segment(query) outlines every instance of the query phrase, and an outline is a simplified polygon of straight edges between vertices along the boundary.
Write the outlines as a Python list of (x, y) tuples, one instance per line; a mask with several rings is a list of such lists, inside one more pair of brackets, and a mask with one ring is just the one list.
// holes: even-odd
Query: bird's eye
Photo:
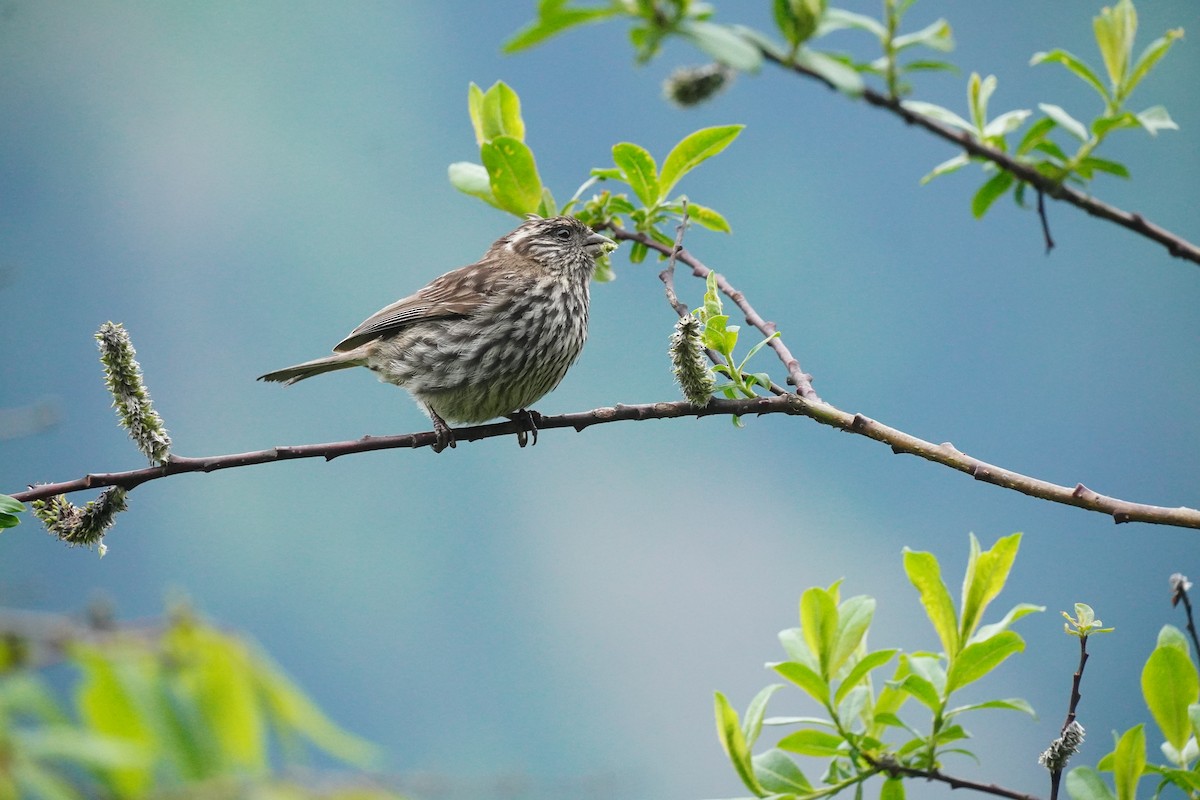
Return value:
[(569, 229), (564, 227), (560, 227), (553, 230), (552, 234), (559, 242), (567, 242), (571, 237), (571, 233)]

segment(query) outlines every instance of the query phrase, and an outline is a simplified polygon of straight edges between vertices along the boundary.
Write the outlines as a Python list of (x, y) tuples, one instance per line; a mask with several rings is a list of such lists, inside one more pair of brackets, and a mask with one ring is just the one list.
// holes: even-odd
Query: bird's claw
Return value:
[(432, 447), (433, 452), (440, 453), (448, 447), (452, 449), (456, 447), (456, 440), (455, 433), (443, 419), (431, 410), (431, 419), (433, 423), (436, 440)]
[(510, 420), (517, 423), (519, 427), (517, 432), (518, 444), (522, 449), (529, 444), (536, 445), (538, 437), (538, 424), (541, 420), (541, 415), (537, 411), (521, 409), (507, 416)]

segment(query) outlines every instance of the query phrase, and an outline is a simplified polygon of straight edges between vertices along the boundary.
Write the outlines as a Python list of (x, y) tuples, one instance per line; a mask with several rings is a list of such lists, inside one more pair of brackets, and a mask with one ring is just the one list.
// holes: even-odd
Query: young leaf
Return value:
[(761, 731), (767, 703), (772, 695), (784, 685), (781, 684), (772, 684), (761, 690), (752, 700), (748, 707), (742, 722), (743, 734), (747, 748), (752, 748)]
[(1114, 130), (1133, 127), (1139, 127), (1141, 123), (1136, 115), (1130, 112), (1124, 112), (1115, 115), (1098, 117), (1092, 123), (1091, 128), (1096, 137), (1102, 137)]
[(744, 125), (728, 125), (701, 129), (687, 136), (674, 147), (667, 156), (663, 164), (659, 181), (659, 200), (665, 199), (676, 184), (684, 175), (705, 160), (721, 152), (739, 135)]
[(755, 774), (760, 784), (766, 791), (781, 794), (809, 794), (812, 790), (812, 786), (795, 762), (779, 749), (774, 748), (753, 757), (752, 763)]
[(493, 140), (503, 135), (524, 142), (525, 128), (521, 115), (519, 98), (515, 91), (502, 81), (498, 81), (484, 93), (481, 109), (482, 125), (485, 140)]
[(794, 732), (781, 738), (777, 744), (780, 749), (803, 755), (823, 758), (834, 757), (845, 754), (843, 747), (845, 740), (839, 735), (820, 730), (808, 729)]
[(925, 185), (935, 178), (955, 172), (970, 163), (970, 157), (967, 153), (962, 153), (947, 160), (939, 164), (928, 174), (921, 178), (920, 184)]
[(1087, 64), (1069, 52), (1061, 49), (1057, 49), (1047, 52), (1038, 52), (1031, 58), (1030, 67), (1044, 63), (1059, 63), (1093, 88), (1107, 104), (1111, 98), (1108, 90)]
[(865, 83), (861, 75), (852, 67), (824, 53), (807, 49), (801, 49), (794, 58), (795, 64), (810, 70), (826, 80), (837, 90), (851, 97), (858, 97), (865, 91)]
[(945, 712), (944, 717), (948, 720), (959, 714), (971, 711), (986, 709), (999, 709), (1019, 711), (1036, 718), (1037, 714), (1031, 705), (1026, 701), (1020, 698), (1009, 698), (988, 701), (955, 707)]
[(717, 731), (723, 748), (745, 786), (754, 794), (760, 797), (766, 794), (755, 776), (748, 748), (738, 721), (737, 714), (722, 693), (716, 691), (714, 700)]
[(1178, 751), (1182, 750), (1191, 734), (1192, 727), (1188, 711), (1189, 704), (1196, 703), (1200, 688), (1196, 670), (1186, 652), (1176, 647), (1159, 645), (1151, 654), (1142, 670), (1141, 685), (1146, 704), (1168, 743)]
[(742, 72), (757, 72), (761, 65), (762, 55), (758, 48), (729, 28), (715, 23), (693, 19), (680, 22), (677, 29), (678, 33), (690, 40), (701, 50), (717, 61)]
[(1114, 778), (1117, 800), (1136, 800), (1136, 788), (1146, 764), (1145, 739), (1143, 725), (1138, 725), (1125, 732), (1117, 743), (1113, 765)]
[(1018, 155), (1024, 155), (1031, 151), (1057, 124), (1052, 118), (1044, 117), (1036, 121), (1025, 134), (1018, 146), (1016, 151)]
[(614, 162), (621, 170), (622, 176), (645, 206), (651, 206), (660, 199), (657, 165), (649, 152), (634, 143), (622, 142), (613, 146), (612, 151)]
[(706, 229), (727, 233), (732, 232), (728, 222), (721, 214), (710, 208), (689, 202), (688, 213), (689, 218)]
[(598, 8), (568, 8), (555, 10), (551, 13), (543, 12), (539, 18), (516, 33), (502, 45), (502, 52), (509, 54), (533, 47), (564, 31), (577, 26), (605, 19), (619, 12), (617, 7), (602, 7)]
[(895, 37), (893, 41), (893, 46), (897, 52), (919, 45), (925, 46), (940, 52), (951, 52), (954, 48), (951, 25), (944, 19), (939, 19), (921, 30)]
[(841, 604), (838, 610), (836, 631), (832, 643), (828, 669), (830, 675), (835, 675), (859, 647), (870, 625), (876, 605), (874, 598), (864, 595), (860, 595), (848, 599)]
[(493, 194), (487, 169), (481, 165), (468, 162), (455, 162), (450, 165), (448, 169), (449, 180), (454, 187), (464, 193), (478, 198), (497, 208), (502, 208)]
[(1003, 589), (1019, 547), (1022, 534), (1014, 533), (1000, 539), (987, 551), (980, 552), (978, 541), (972, 533), (969, 559), (962, 590), (962, 616), (960, 622), (960, 641), (968, 641), (974, 632), (987, 606)]
[(823, 16), (817, 34), (819, 36), (823, 36), (835, 30), (850, 28), (864, 31), (874, 36), (882, 42), (887, 36), (887, 28), (877, 19), (860, 13), (852, 12), (839, 8), (828, 8)]
[(912, 100), (906, 100), (901, 103), (903, 108), (909, 111), (969, 132), (975, 132), (975, 126), (950, 110), (938, 105), (922, 101)]
[(1112, 86), (1117, 88), (1118, 97), (1122, 94), (1121, 88), (1124, 84), (1137, 26), (1137, 15), (1131, 0), (1119, 0), (1114, 6), (1102, 8), (1100, 16), (1094, 18), (1094, 29), (1095, 37), (1106, 67)]
[(477, 145), (482, 145), (486, 138), (483, 126), (483, 105), (484, 93), (477, 84), (472, 81), (469, 85), (468, 96), (469, 115), (471, 120)]
[(973, 216), (977, 219), (982, 218), (993, 203), (1010, 189), (1015, 179), (1011, 172), (1002, 170), (994, 175), (980, 187), (972, 199), (971, 208)]
[(1115, 175), (1127, 179), (1131, 177), (1128, 168), (1124, 165), (1118, 162), (1092, 157), (1083, 159), (1080, 163), (1079, 167)]
[(932, 710), (937, 711), (941, 704), (937, 690), (930, 681), (916, 674), (907, 674), (899, 684), (899, 688)]
[(830, 686), (817, 672), (808, 666), (796, 661), (774, 663), (768, 665), (780, 675), (801, 688), (823, 706), (829, 702)]
[(1126, 98), (1154, 66), (1167, 52), (1172, 44), (1183, 35), (1183, 28), (1178, 28), (1169, 31), (1163, 36), (1153, 42), (1139, 57), (1136, 63), (1129, 73), (1124, 89), (1124, 94)]
[(981, 641), (991, 638), (1001, 631), (1008, 630), (1015, 622), (1028, 614), (1045, 611), (1045, 607), (1024, 603), (1019, 603), (1011, 609), (999, 622), (979, 627), (975, 633), (968, 642)]
[(983, 677), (1011, 655), (1024, 649), (1024, 640), (1013, 631), (1002, 631), (989, 639), (972, 643), (963, 648), (951, 662), (947, 677), (946, 693), (948, 694)]
[(1084, 766), (1073, 769), (1067, 774), (1065, 783), (1072, 800), (1115, 800), (1100, 774), (1093, 768)]
[(1059, 106), (1053, 104), (1039, 103), (1039, 108), (1051, 119), (1081, 141), (1087, 141), (1088, 135), (1086, 127)]
[(1155, 136), (1159, 130), (1178, 130), (1178, 125), (1173, 121), (1164, 107), (1160, 105), (1149, 108), (1135, 115), (1140, 125)]
[(841, 682), (834, 696), (834, 703), (839, 705), (846, 693), (862, 682), (869, 672), (886, 664), (898, 651), (893, 649), (875, 651), (868, 654), (858, 661)]
[(933, 553), (914, 551), (905, 548), (903, 558), (905, 571), (910, 581), (919, 592), (922, 605), (936, 632), (947, 655), (952, 658), (959, 650), (958, 627), (957, 616), (949, 593), (941, 577), (940, 566)]
[(489, 175), (490, 185), (495, 198), (502, 208), (517, 215), (522, 215), (535, 212), (542, 198), (542, 185), (532, 152), (524, 143), (510, 136), (499, 136), (481, 145), (481, 156)]
[(1026, 109), (1019, 109), (1002, 113), (987, 123), (984, 128), (983, 134), (985, 138), (1003, 137), (1019, 128), (1033, 112)]
[(889, 777), (885, 781), (880, 790), (880, 800), (905, 800), (905, 792), (903, 779), (899, 777)]
[(828, 591), (819, 587), (811, 587), (802, 594), (800, 605), (801, 628), (807, 645), (816, 656), (821, 667), (822, 678), (827, 678), (833, 673), (831, 663), (839, 619), (836, 602)]

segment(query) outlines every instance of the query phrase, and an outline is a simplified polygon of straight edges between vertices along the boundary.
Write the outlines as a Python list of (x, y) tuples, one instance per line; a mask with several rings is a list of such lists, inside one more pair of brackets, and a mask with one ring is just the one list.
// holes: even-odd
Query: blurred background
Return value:
[[(976, 167), (923, 187), (917, 181), (954, 149), (889, 116), (768, 67), (702, 107), (683, 111), (662, 101), (661, 82), (673, 68), (705, 59), (679, 42), (648, 66), (634, 65), (624, 22), (580, 29), (521, 56), (501, 56), (500, 43), (533, 16), (533, 2), (143, 3), (0, 0), (0, 300), (5, 305), (0, 370), (0, 491), (144, 465), (109, 409), (92, 335), (106, 319), (126, 324), (179, 455), (198, 456), (428, 429), (415, 404), (362, 369), (283, 389), (253, 381), (257, 374), (321, 355), (364, 317), (448, 269), (474, 261), (515, 220), (451, 188), (446, 165), (479, 158), (466, 111), (467, 84), (504, 80), (518, 91), (542, 178), (562, 200), (625, 139), (662, 157), (679, 138), (707, 124), (746, 123), (742, 137), (678, 188), (731, 220), (733, 236), (693, 230), (686, 246), (732, 281), (781, 332), (828, 402), (1027, 474), (1147, 503), (1199, 505), (1200, 269), (1141, 238), (1061, 204), (1048, 205), (1057, 248), (1047, 257), (1036, 216), (1003, 199), (981, 223), (970, 217), (969, 199), (983, 179)], [(799, 593), (845, 576), (843, 592), (879, 598), (872, 646), (937, 647), (900, 562), (902, 546), (936, 552), (956, 592), (972, 530), (983, 542), (1025, 531), (1012, 581), (987, 621), (1021, 600), (1048, 607), (1017, 625), (1030, 647), (965, 698), (1025, 696), (1041, 717), (984, 711), (970, 726), (984, 766), (950, 760), (946, 770), (1041, 794), (1047, 782), (1035, 758), (1060, 728), (1078, 653), (1057, 612), (1085, 600), (1116, 633), (1094, 641), (1081, 710), (1089, 764), (1108, 750), (1108, 732), (1148, 720), (1137, 679), (1162, 623), (1184, 624), (1169, 602), (1168, 575), (1200, 572), (1197, 532), (1135, 525), (1031, 499), (798, 418), (764, 417), (737, 431), (726, 419), (657, 421), (546, 434), (532, 450), (503, 437), (442, 453), (395, 451), (172, 478), (134, 491), (103, 558), (61, 546), (30, 521), (0, 537), (0, 606), (73, 613), (103, 595), (123, 620), (157, 615), (179, 593), (212, 618), (252, 635), (340, 723), (386, 748), (386, 772), (417, 796), (695, 798), (744, 794), (714, 735), (711, 692), (722, 689), (739, 709), (773, 677), (761, 664), (783, 658), (775, 633), (796, 624)], [(916, 97), (965, 113), (969, 72), (999, 76), (991, 113), (1053, 101), (1084, 120), (1097, 113), (1095, 96), (1059, 66), (1028, 67), (1032, 53), (1061, 46), (1099, 65), (1090, 25), (1099, 2), (925, 3), (909, 13), (912, 30), (948, 15), (963, 73), (918, 76)], [(1099, 155), (1128, 163), (1134, 179), (1099, 178), (1097, 195), (1198, 241), (1200, 8), (1188, 0), (1140, 3), (1139, 48), (1173, 26), (1188, 33), (1136, 93), (1133, 108), (1165, 103), (1182, 131), (1120, 131)], [(673, 322), (652, 262), (634, 266), (617, 253), (617, 281), (594, 287), (591, 340), (567, 380), (537, 407), (545, 414), (677, 398), (664, 348)], [(717, 20), (771, 28), (769, 3), (723, 2)], [(796, 690), (775, 695), (773, 714), (812, 713)], [(843, 33), (828, 43), (867, 53), (864, 37)], [(703, 286), (681, 276), (681, 298), (697, 306)], [(878, 2), (849, 2), (844, 7), (878, 15)], [(754, 366), (784, 374), (766, 350)]]

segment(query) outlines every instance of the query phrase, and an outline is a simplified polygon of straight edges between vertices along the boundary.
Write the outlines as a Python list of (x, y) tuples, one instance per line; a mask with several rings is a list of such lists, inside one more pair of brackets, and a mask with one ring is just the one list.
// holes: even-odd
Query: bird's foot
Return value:
[(541, 420), (540, 412), (524, 409), (520, 409), (512, 414), (506, 415), (508, 419), (515, 422), (520, 426), (517, 433), (518, 445), (523, 448), (529, 444), (536, 445), (538, 437), (538, 425)]
[(438, 414), (431, 409), (429, 409), (431, 419), (433, 423), (436, 440), (432, 447), (434, 453), (439, 453), (448, 447), (453, 449), (456, 445), (456, 439), (454, 431), (449, 426)]

